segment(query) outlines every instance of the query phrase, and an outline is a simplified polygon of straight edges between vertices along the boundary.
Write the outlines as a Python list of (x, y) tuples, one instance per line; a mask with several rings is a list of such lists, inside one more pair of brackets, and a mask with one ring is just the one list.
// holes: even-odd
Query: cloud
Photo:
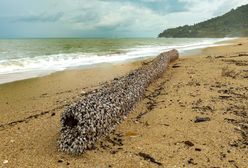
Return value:
[(110, 2), (119, 2), (127, 4), (131, 4), (134, 6), (139, 7), (143, 7), (148, 8), (151, 10), (152, 10), (157, 13), (164, 14), (174, 12), (179, 12), (187, 10), (184, 5), (186, 4), (177, 0), (134, 0), (124, 0), (126, 1), (120, 0), (103, 0), (101, 1)]
[[(129, 30), (130, 27), (137, 28), (141, 27), (145, 30), (150, 29), (152, 25), (153, 26), (162, 22), (161, 17), (150, 9), (142, 7), (138, 8), (128, 4), (127, 4), (125, 5), (124, 5), (112, 8), (110, 6), (109, 10), (99, 10), (99, 7), (97, 12), (92, 9), (93, 10), (88, 10), (87, 14), (82, 16), (81, 14), (79, 18), (78, 15), (70, 16), (72, 17), (67, 19), (75, 23), (76, 28), (85, 29), (115, 29), (113, 28), (124, 30)], [(89, 15), (91, 19), (84, 19), (88, 17)], [(108, 8), (106, 5), (104, 8)], [(80, 17), (83, 20), (79, 20)], [(93, 13), (91, 12), (94, 11)], [(152, 27), (155, 28), (157, 27)]]
[[(46, 0), (41, 1), (25, 0), (20, 1), (16, 0), (0, 1), (0, 21), (3, 32), (0, 32), (0, 34), (11, 35), (28, 35), (31, 31), (30, 36), (46, 36), (46, 30), (49, 35), (53, 34), (60, 37), (74, 36), (87, 37), (91, 36), (112, 37), (142, 36), (147, 37), (151, 36), (156, 37), (158, 33), (164, 30), (164, 29), (186, 24), (192, 24), (223, 14), (233, 8), (248, 3), (248, 0), (201, 0), (203, 1), (195, 0), (120, 0), (52, 0), (54, 1)], [(21, 30), (17, 29), (21, 26)], [(38, 33), (42, 31), (42, 35)], [(33, 31), (34, 27), (36, 31)]]
[(61, 12), (54, 14), (49, 14), (42, 12), (44, 13), (36, 14), (32, 14), (24, 16), (20, 16), (20, 17), (14, 19), (13, 21), (16, 22), (56, 22), (60, 20), (63, 16), (64, 14)]

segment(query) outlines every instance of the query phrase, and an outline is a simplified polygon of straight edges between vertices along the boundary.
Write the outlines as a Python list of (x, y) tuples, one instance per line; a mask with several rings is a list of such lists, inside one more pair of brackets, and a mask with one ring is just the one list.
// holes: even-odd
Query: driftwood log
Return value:
[(128, 114), (137, 102), (142, 99), (146, 88), (148, 87), (150, 83), (162, 75), (168, 66), (169, 63), (175, 60), (179, 57), (177, 50), (171, 50), (171, 51), (162, 53), (155, 58), (152, 62), (137, 69), (131, 72), (127, 75), (114, 80), (108, 84), (106, 84), (100, 88), (93, 91), (85, 95), (78, 101), (72, 104), (62, 113), (61, 120), (61, 125), (62, 127), (60, 131), (59, 146), (60, 150), (73, 154), (80, 154), (94, 145), (98, 139), (110, 133)]

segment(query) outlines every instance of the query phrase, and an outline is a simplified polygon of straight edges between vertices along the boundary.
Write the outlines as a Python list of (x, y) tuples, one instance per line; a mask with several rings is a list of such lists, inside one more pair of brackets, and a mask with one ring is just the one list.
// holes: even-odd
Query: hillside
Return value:
[(233, 9), (229, 12), (221, 16), (190, 26), (188, 25), (182, 26), (175, 28), (168, 29), (161, 33), (160, 33), (158, 37), (168, 37), (181, 38), (186, 37), (184, 38), (193, 37), (231, 37), (244, 36), (248, 36), (248, 4), (237, 8), (238, 9)]

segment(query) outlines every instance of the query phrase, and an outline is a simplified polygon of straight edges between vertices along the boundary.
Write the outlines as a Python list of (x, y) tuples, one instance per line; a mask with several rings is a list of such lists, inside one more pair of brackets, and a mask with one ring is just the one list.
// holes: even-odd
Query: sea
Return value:
[(231, 40), (230, 38), (178, 38), (133, 38), (111, 39), (99, 39), (93, 38), (95, 39), (0, 39), (0, 84), (47, 75), (59, 71), (68, 70), (66, 69), (87, 67), (104, 63), (116, 63), (125, 61), (129, 61), (137, 59), (143, 59), (149, 57), (153, 57), (159, 54), (159, 53), (173, 49), (177, 49), (181, 55), (185, 55), (191, 51), (207, 47), (222, 45), (224, 41)]

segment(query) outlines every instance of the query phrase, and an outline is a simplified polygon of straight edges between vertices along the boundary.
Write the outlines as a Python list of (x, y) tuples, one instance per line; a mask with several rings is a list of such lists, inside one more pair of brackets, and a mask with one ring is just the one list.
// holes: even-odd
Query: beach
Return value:
[(77, 100), (80, 95), (101, 86), (104, 82), (108, 82), (116, 77), (120, 77), (137, 68), (151, 59), (111, 64), (107, 63), (85, 68), (57, 72), (47, 76), (29, 79), (0, 85), (0, 137), (0, 163), (2, 167), (160, 167), (245, 167), (248, 161), (247, 140), (247, 133), (248, 87), (247, 83), (248, 75), (248, 38), (241, 38), (229, 42), (229, 45), (205, 48), (198, 53), (188, 56), (181, 57), (171, 64), (163, 76), (156, 81), (148, 88), (144, 99), (136, 105), (134, 109), (124, 121), (116, 129), (113, 133), (99, 141), (95, 148), (79, 156), (72, 156), (58, 151), (57, 140), (59, 136), (60, 124), (60, 115), (70, 103)]

